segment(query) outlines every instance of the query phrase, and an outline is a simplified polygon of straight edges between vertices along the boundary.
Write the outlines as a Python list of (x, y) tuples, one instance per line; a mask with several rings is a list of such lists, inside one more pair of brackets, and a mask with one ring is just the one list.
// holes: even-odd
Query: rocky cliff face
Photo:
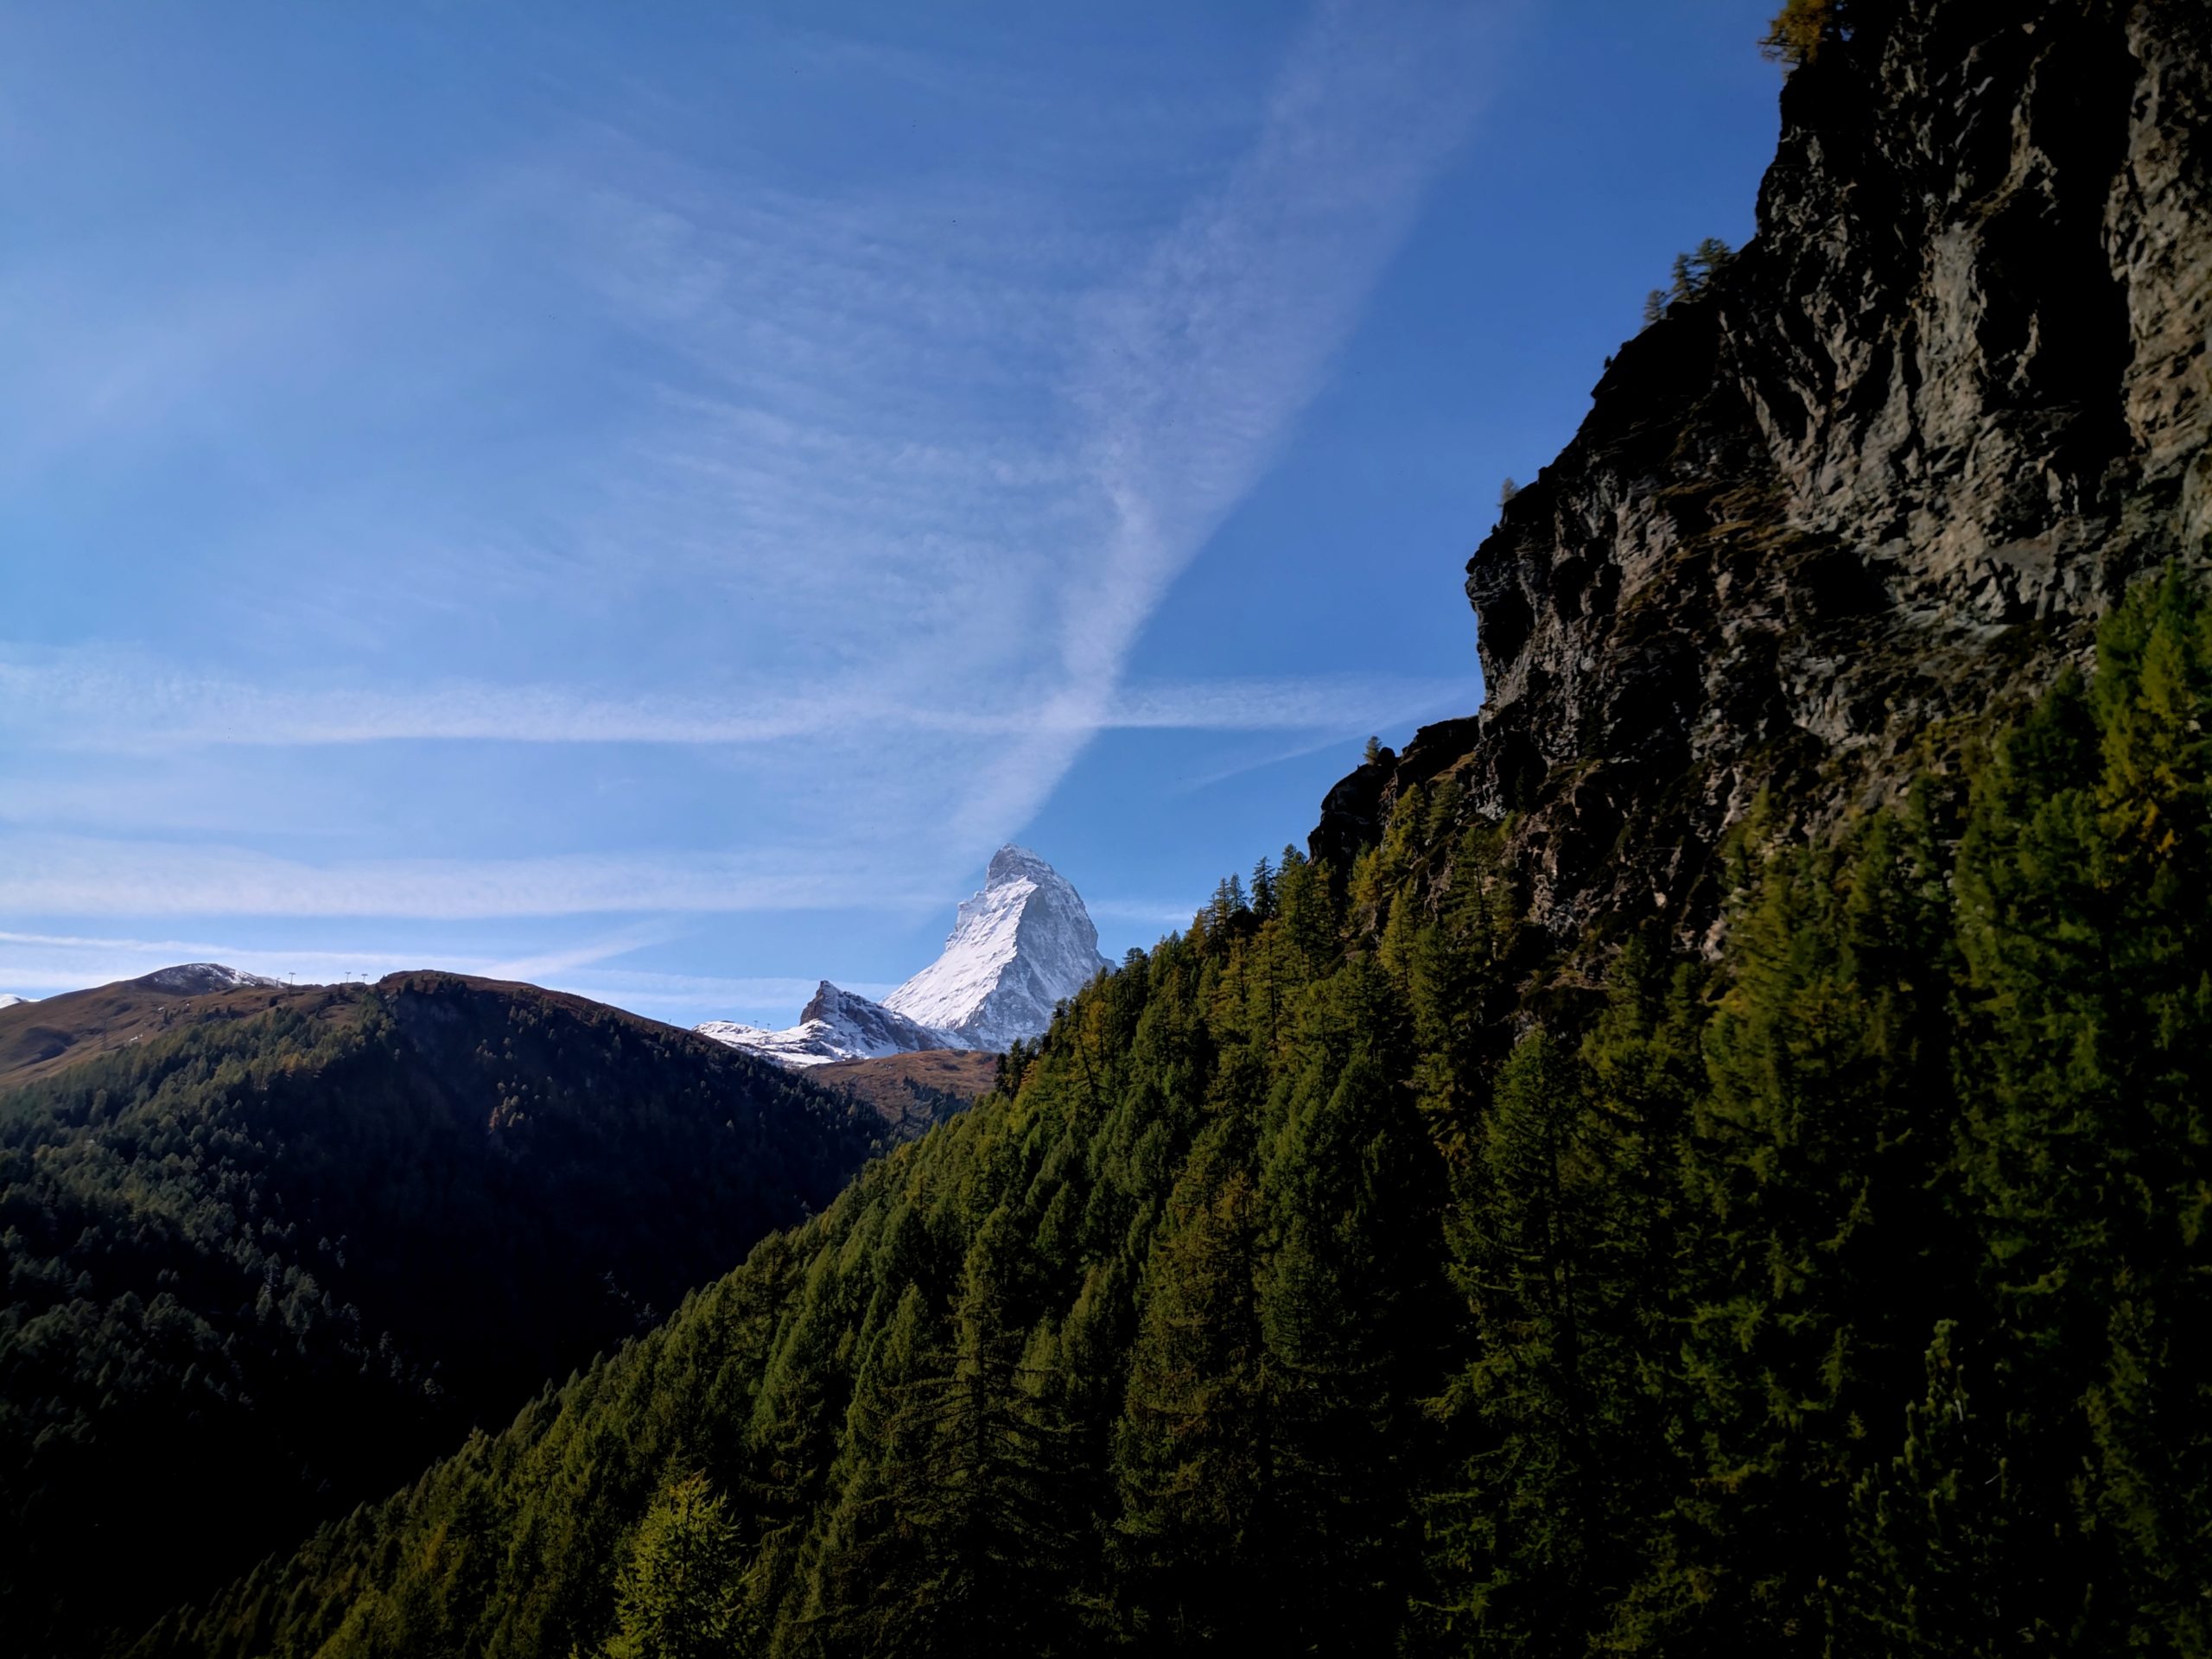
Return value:
[(2131, 577), (2175, 556), (2202, 560), (2212, 526), (2207, 331), (2212, 325), (2212, 8), (2200, 0), (1929, 0), (1902, 7), (1859, 1), (1853, 33), (1791, 73), (1783, 92), (1783, 142), (1760, 194), (1758, 236), (1707, 291), (1628, 342), (1600, 381), (1581, 432), (1510, 504), (1468, 566), (1489, 700), (1477, 718), (1432, 728), (1332, 791), (1313, 846), (1342, 867), (1410, 787), (1451, 772), (1484, 817), (1512, 816), (1536, 917), (1561, 934), (1665, 912), (1694, 938), (1714, 914), (1713, 848), (1762, 787), (1805, 825), (1893, 791), (1983, 711), (2048, 680)]

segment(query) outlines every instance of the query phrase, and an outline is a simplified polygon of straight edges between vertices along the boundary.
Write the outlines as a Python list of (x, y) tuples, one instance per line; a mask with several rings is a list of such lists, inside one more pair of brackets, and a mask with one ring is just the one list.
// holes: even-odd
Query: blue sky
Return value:
[(817, 977), (883, 989), (928, 960), (997, 843), (1021, 840), (1076, 881), (1112, 955), (1175, 926), (1225, 873), (1302, 836), (1370, 731), (1392, 741), (1480, 701), (1473, 624), (1459, 585), (1506, 476), (1529, 478), (1573, 432), (1599, 369), (1678, 251), (1710, 234), (1743, 241), (1773, 140), (1778, 73), (1752, 45), (1772, 3), (1637, 3), (499, 5), (0, 5), (0, 989), (41, 995), (194, 957), (321, 980), (431, 964), (537, 980), (671, 1019), (789, 1020)]

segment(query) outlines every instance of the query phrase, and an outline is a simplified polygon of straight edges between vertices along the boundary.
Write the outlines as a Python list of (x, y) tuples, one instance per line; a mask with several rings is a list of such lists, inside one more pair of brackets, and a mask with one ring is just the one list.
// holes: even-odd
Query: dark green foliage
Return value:
[(1646, 327), (1662, 319), (1673, 307), (1701, 296), (1735, 256), (1734, 251), (1719, 238), (1709, 238), (1701, 240), (1693, 251), (1675, 256), (1669, 288), (1651, 289), (1645, 299), (1642, 321)]
[(1295, 855), (1219, 892), (1188, 931), (1086, 988), (979, 1105), (870, 1167), (833, 1206), (515, 1422), (149, 1637), (149, 1654), (588, 1652), (625, 1629), (624, 1566), (674, 1472), (729, 1494), (730, 1653), (775, 1655), (1139, 1652), (1825, 1654), (2206, 1653), (2212, 1400), (2190, 1339), (2212, 1324), (2206, 1099), (2212, 1096), (2212, 622), (2193, 591), (2172, 581), (2132, 595), (2105, 629), (2094, 679), (2066, 678), (1968, 779), (1930, 778), (1905, 804), (1783, 846), (1763, 808), (1745, 828), (1724, 946), (1713, 962), (1633, 938), (1593, 988), (1527, 931), (1497, 826), (1470, 825), (1452, 778), (1402, 792), (1378, 843), (1338, 879)]
[(616, 1582), (617, 1630), (605, 1649), (608, 1659), (709, 1659), (727, 1652), (738, 1632), (738, 1533), (728, 1516), (727, 1501), (714, 1491), (702, 1475), (671, 1481), (642, 1520)]
[(1970, 1214), (1989, 1244), (1984, 1287), (1991, 1306), (1986, 1404), (2030, 1459), (2048, 1501), (2007, 1529), (2019, 1550), (2041, 1550), (2048, 1571), (2028, 1607), (2038, 1626), (2062, 1632), (2083, 1624), (2121, 1646), (2202, 1652), (2212, 1642), (2205, 1560), (2212, 1505), (2212, 1447), (2175, 1440), (2212, 1414), (2212, 1376), (2193, 1351), (2212, 1323), (2212, 611), (2177, 575), (2139, 593), (2103, 628), (2094, 683), (2069, 676), (1997, 756), (1983, 780), (1960, 861), (1961, 941), (1973, 1070), (1967, 1139)]
[(178, 1597), (201, 1592), (347, 1504), (387, 1491), (478, 1424), (499, 1422), (555, 1376), (648, 1325), (685, 1292), (831, 1195), (870, 1145), (846, 1104), (766, 1067), (613, 1011), (527, 990), (418, 978), (334, 1001), (321, 1019), (293, 1010), (194, 1027), (144, 1047), (86, 1064), (0, 1100), (0, 1260), (9, 1287), (0, 1325), (0, 1614), (24, 1652), (81, 1649), (103, 1625), (130, 1632)]

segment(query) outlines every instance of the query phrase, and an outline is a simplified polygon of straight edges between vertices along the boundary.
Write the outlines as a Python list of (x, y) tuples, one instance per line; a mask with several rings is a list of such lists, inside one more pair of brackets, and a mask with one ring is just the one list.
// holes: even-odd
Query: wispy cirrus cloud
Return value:
[[(178, 612), (104, 650), (0, 649), (0, 780), (16, 791), (0, 865), (0, 911), (25, 915), (482, 918), (936, 905), (988, 847), (1022, 832), (1094, 738), (1114, 730), (1347, 736), (1473, 702), (1473, 680), (1364, 672), (1132, 681), (1131, 652), (1176, 579), (1278, 460), (1481, 103), (1493, 10), (1454, 0), (1320, 0), (1265, 72), (1183, 112), (1197, 146), (1146, 146), (1160, 111), (1107, 98), (1033, 152), (1026, 138), (1065, 88), (1002, 67), (960, 80), (964, 100), (1005, 100), (1021, 157), (852, 175), (732, 162), (693, 112), (578, 93), (574, 124), (518, 153), (475, 157), (423, 200), (315, 235), (280, 226), (282, 259), (207, 260), (164, 313), (136, 251), (109, 293), (67, 261), (10, 286), (44, 317), (38, 385), (73, 389), (50, 421), (36, 398), (0, 399), (0, 429), (29, 435), (10, 476), (79, 465), (117, 445), (190, 474), (212, 430), (252, 478), (251, 513), (200, 531), (206, 567), (160, 590)], [(907, 52), (811, 41), (812, 59), (926, 82), (944, 66)], [(496, 747), (480, 777), (447, 753), (409, 774), (380, 745)], [(118, 323), (201, 342), (144, 360)], [(147, 756), (141, 810), (96, 821)], [(159, 585), (167, 544), (136, 556)]]
[(16, 839), (0, 873), (0, 913), (42, 916), (412, 918), (455, 920), (643, 912), (715, 913), (844, 908), (923, 908), (941, 903), (941, 894), (888, 886), (868, 868), (770, 855), (622, 855), (524, 858), (348, 859), (311, 863), (245, 847), (72, 836)]
[(847, 734), (933, 733), (983, 738), (1110, 729), (1340, 732), (1469, 698), (1478, 680), (1375, 675), (1237, 678), (1120, 688), (1105, 706), (1077, 709), (1062, 698), (1039, 702), (1007, 690), (988, 706), (937, 707), (890, 699), (866, 683), (752, 701), (671, 696), (594, 696), (562, 686), (455, 683), (408, 690), (280, 689), (231, 679), (190, 676), (104, 652), (0, 656), (0, 725), (28, 747), (130, 752), (188, 746), (303, 747), (400, 741), (493, 741), (538, 744), (753, 745)]

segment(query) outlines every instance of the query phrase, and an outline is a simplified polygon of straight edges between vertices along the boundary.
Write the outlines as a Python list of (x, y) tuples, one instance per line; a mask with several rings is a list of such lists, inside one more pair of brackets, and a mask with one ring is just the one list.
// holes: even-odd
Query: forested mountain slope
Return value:
[(980, 1103), (872, 1166), (830, 1208), (491, 1436), (146, 1635), (147, 1655), (1330, 1653), (1975, 1654), (2212, 1652), (2212, 1390), (2190, 1346), (2212, 1301), (2212, 613), (2204, 599), (2207, 11), (2198, 3), (1793, 3), (1818, 47), (1791, 77), (1758, 238), (1720, 280), (1623, 350), (1576, 443), (1509, 509), (1472, 569), (1491, 702), (1339, 786), (1312, 842), (1083, 994)]
[(1737, 856), (1728, 943), (1716, 964), (1639, 941), (1620, 953), (1601, 997), (1554, 981), (1492, 828), (1458, 830), (1440, 881), (1413, 835), (1363, 855), (1344, 889), (1295, 855), (1079, 997), (1001, 1091), (874, 1165), (815, 1223), (772, 1239), (668, 1322), (425, 1476), (148, 1636), (147, 1655), (1017, 1654), (1255, 1652), (2206, 1653), (2212, 1390), (2189, 1344), (2212, 1314), (2202, 1194), (2211, 1179), (2212, 609), (2179, 579), (2145, 588), (2108, 623), (2094, 680), (2066, 676), (1968, 779), (1941, 778), (1812, 848), (1778, 849), (1755, 821)]
[(0, 1618), (15, 1652), (85, 1651), (100, 1628), (127, 1630), (362, 1497), (387, 1491), (477, 1424), (503, 1421), (540, 1387), (649, 1325), (685, 1294), (831, 1198), (874, 1146), (874, 1114), (704, 1039), (556, 993), (444, 976), (410, 974), (375, 986), (251, 992), (261, 1012), (232, 1007), (0, 1096)]

